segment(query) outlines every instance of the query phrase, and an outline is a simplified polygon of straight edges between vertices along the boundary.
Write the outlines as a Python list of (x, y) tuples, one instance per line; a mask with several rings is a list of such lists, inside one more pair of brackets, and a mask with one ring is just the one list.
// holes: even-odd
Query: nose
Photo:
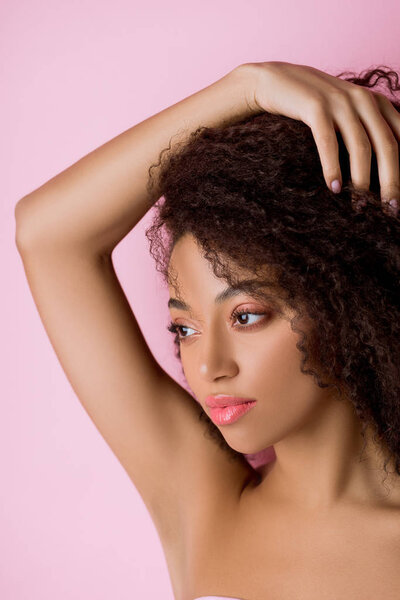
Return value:
[(219, 327), (215, 326), (208, 331), (207, 335), (203, 334), (199, 362), (199, 371), (202, 378), (210, 382), (222, 377), (234, 377), (238, 371), (238, 365), (235, 359), (233, 346), (228, 334)]

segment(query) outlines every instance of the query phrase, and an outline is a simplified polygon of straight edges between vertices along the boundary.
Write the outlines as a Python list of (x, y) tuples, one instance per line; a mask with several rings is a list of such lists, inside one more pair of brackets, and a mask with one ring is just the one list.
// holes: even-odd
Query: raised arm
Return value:
[(142, 217), (162, 191), (158, 189), (150, 200), (147, 194), (148, 170), (174, 135), (178, 140), (200, 125), (214, 125), (246, 116), (250, 111), (246, 96), (252, 92), (251, 70), (239, 67), (211, 85), (126, 131), (89, 154), (20, 201), (16, 207), (17, 243), (31, 291), (46, 331), (65, 373), (84, 408), (125, 469), (146, 504), (160, 534), (176, 592), (184, 576), (178, 568), (185, 565), (181, 551), (187, 525), (203, 527), (206, 515), (226, 512), (229, 501), (236, 502), (245, 483), (254, 473), (244, 458), (240, 461), (232, 461), (230, 456), (205, 434), (204, 424), (198, 420), (203, 408), (159, 366), (148, 347), (115, 273), (111, 257), (112, 250)]
[(22, 199), (16, 206), (17, 238), (20, 248), (31, 247), (32, 243), (47, 244), (77, 244), (91, 254), (110, 254), (119, 241), (138, 223), (151, 206), (162, 194), (162, 190), (154, 189), (153, 197), (149, 197), (147, 189), (149, 167), (158, 161), (159, 153), (171, 143), (183, 140), (200, 125), (213, 126), (243, 118), (256, 110), (250, 106), (254, 68), (252, 64), (242, 64), (212, 84), (134, 126), (93, 151)]

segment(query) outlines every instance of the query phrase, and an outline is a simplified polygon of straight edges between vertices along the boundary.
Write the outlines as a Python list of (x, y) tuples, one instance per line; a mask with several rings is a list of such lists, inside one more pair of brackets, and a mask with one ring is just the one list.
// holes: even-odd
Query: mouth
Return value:
[(210, 395), (205, 398), (205, 404), (210, 408), (223, 408), (251, 403), (256, 403), (256, 399), (244, 397), (239, 397), (221, 394), (216, 395)]
[(256, 401), (248, 401), (222, 407), (210, 407), (210, 417), (214, 424), (219, 425), (226, 425), (231, 424), (235, 422), (242, 417), (248, 412), (256, 405)]

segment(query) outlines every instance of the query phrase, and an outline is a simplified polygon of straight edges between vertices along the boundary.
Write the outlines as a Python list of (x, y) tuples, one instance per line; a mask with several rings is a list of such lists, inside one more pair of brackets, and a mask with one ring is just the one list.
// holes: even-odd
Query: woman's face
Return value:
[[(323, 401), (333, 390), (329, 388), (321, 389), (311, 376), (301, 373), (300, 364), (303, 354), (295, 347), (300, 337), (291, 329), (289, 320), (294, 314), (288, 312), (283, 316), (275, 313), (269, 305), (242, 291), (216, 304), (215, 299), (228, 286), (225, 280), (215, 277), (210, 264), (201, 254), (193, 236), (186, 234), (176, 244), (170, 257), (170, 267), (177, 278), (178, 290), (169, 285), (170, 298), (179, 298), (189, 306), (188, 311), (170, 305), (172, 321), (181, 327), (178, 334), (182, 339), (180, 344), (182, 365), (189, 386), (206, 413), (211, 417), (210, 409), (204, 401), (208, 395), (224, 394), (253, 399), (257, 401), (253, 408), (233, 423), (217, 425), (229, 445), (237, 451), (248, 454), (256, 453), (278, 442), (301, 428), (312, 426), (313, 419), (317, 417)], [(246, 311), (244, 315), (233, 317), (234, 310)]]

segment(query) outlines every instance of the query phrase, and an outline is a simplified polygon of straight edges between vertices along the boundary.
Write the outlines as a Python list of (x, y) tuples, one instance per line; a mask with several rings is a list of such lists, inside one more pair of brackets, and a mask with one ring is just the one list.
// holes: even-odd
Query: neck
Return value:
[(364, 439), (362, 435), (362, 424), (355, 412), (353, 405), (347, 400), (338, 400), (333, 397), (320, 405), (321, 409), (318, 415), (302, 427), (274, 445), (276, 460), (266, 466), (261, 486), (268, 492), (268, 498), (272, 497), (284, 503), (308, 510), (329, 509), (339, 504), (369, 504), (374, 507), (400, 507), (400, 476), (394, 473), (393, 459), (389, 460), (386, 467), (388, 474), (384, 472), (383, 465), (387, 452), (373, 442), (371, 427), (367, 428)]

